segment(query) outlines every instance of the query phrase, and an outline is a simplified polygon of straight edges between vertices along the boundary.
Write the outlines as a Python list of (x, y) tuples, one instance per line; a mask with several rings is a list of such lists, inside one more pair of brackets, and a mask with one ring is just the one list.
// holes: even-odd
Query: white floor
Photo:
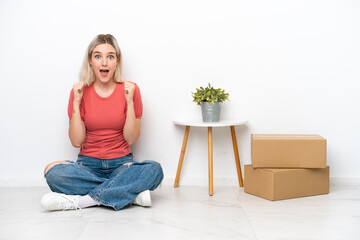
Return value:
[(42, 195), (50, 190), (44, 187), (32, 188), (0, 188), (0, 239), (22, 240), (39, 239), (64, 239), (68, 240), (77, 239), (85, 240), (98, 239), (146, 239), (170, 239), (204, 239), (209, 240), (218, 239), (307, 239), (360, 239), (360, 186), (331, 186), (330, 194), (310, 197), (278, 201), (273, 202), (244, 193), (243, 188), (235, 187), (224, 187), (214, 186), (214, 196), (209, 197), (207, 187), (193, 187), (185, 186), (177, 188), (163, 186), (152, 193), (153, 206), (149, 208), (131, 206), (117, 212), (105, 207), (98, 207), (72, 211), (47, 212), (41, 209), (39, 202)]

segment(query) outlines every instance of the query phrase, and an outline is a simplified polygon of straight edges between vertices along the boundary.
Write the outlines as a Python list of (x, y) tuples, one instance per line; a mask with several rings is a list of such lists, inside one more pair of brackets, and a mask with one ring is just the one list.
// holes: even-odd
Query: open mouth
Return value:
[(101, 71), (100, 69), (101, 76), (106, 77), (108, 75), (109, 71), (110, 70), (106, 70), (102, 69)]

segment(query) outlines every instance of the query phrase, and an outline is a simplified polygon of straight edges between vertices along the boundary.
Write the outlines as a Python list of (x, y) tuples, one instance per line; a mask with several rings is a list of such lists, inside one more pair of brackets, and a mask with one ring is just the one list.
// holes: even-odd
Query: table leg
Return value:
[(208, 159), (209, 177), (209, 195), (212, 196), (213, 194), (213, 151), (212, 134), (212, 127), (208, 127)]
[(242, 177), (240, 161), (239, 156), (237, 144), (236, 135), (234, 126), (230, 126), (232, 138), (233, 145), (235, 158), (236, 165), (237, 169), (237, 173), (239, 182), (239, 186), (242, 187), (243, 187), (243, 181)]
[(182, 147), (180, 156), (178, 166), (175, 180), (174, 187), (178, 187), (180, 175), (182, 167), (186, 147), (189, 134), (190, 128), (190, 126), (186, 126), (185, 133), (184, 135)]

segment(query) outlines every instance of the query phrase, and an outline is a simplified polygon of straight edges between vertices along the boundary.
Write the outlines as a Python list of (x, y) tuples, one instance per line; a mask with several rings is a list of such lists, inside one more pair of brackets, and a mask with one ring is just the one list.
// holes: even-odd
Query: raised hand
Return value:
[(125, 81), (124, 84), (125, 93), (125, 97), (127, 102), (132, 101), (133, 101), (133, 97), (135, 88), (135, 85), (133, 83)]
[(74, 99), (74, 101), (78, 102), (79, 103), (80, 103), (83, 95), (83, 91), (84, 83), (82, 82), (78, 82), (73, 85)]

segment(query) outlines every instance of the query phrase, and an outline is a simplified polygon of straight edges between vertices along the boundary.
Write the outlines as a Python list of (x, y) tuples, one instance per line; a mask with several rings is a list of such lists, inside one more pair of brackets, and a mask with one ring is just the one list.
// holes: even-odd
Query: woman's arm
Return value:
[(129, 82), (125, 82), (124, 85), (125, 92), (125, 96), (127, 103), (127, 112), (126, 119), (124, 127), (123, 132), (124, 137), (130, 146), (131, 145), (135, 144), (140, 135), (141, 121), (141, 119), (136, 119), (134, 107), (133, 96), (135, 88), (134, 84)]
[(75, 84), (74, 83), (73, 89), (74, 93), (73, 108), (72, 116), (70, 120), (69, 129), (69, 137), (71, 142), (73, 146), (78, 148), (82, 145), (85, 140), (86, 134), (85, 125), (81, 118), (80, 109), (80, 105), (83, 93), (83, 91), (84, 83), (80, 82)]

